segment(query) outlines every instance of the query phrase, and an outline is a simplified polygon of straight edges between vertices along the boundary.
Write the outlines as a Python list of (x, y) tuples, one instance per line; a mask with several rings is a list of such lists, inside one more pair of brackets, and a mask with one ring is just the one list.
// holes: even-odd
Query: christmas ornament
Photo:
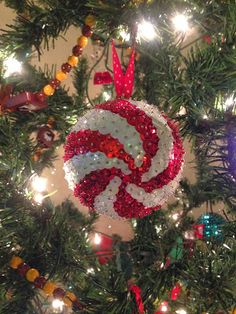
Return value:
[(40, 158), (43, 152), (44, 151), (49, 148), (52, 147), (55, 136), (55, 135), (52, 130), (53, 126), (55, 121), (53, 117), (49, 117), (49, 118), (46, 125), (41, 126), (38, 131), (37, 137), (38, 145), (32, 158), (34, 161), (38, 161)]
[(98, 105), (80, 118), (67, 139), (65, 147), (64, 166), (66, 177), (70, 187), (83, 204), (96, 211), (116, 219), (120, 217), (127, 218), (136, 218), (145, 216), (160, 208), (177, 187), (181, 174), (183, 159), (183, 151), (182, 142), (175, 124), (155, 107), (150, 105), (143, 101), (134, 101), (129, 99), (132, 93), (134, 74), (134, 50), (125, 76), (122, 71), (118, 57), (113, 44), (113, 62), (115, 87), (118, 99)]
[(50, 148), (53, 144), (54, 138), (55, 136), (51, 129), (48, 125), (47, 125), (40, 127), (38, 132), (37, 137), (38, 142), (42, 148)]
[(113, 81), (112, 77), (110, 73), (111, 72), (106, 71), (104, 72), (96, 72), (94, 76), (94, 85), (107, 84), (111, 84)]
[(3, 107), (3, 110), (10, 111), (25, 111), (32, 112), (41, 110), (47, 108), (47, 102), (39, 97), (38, 97), (37, 93), (28, 92), (24, 92), (17, 95), (9, 97), (6, 101)]
[(99, 263), (102, 265), (104, 265), (106, 264), (112, 259), (113, 255), (113, 239), (110, 237), (103, 234), (100, 234), (101, 241), (100, 244), (96, 245), (95, 251), (96, 250), (95, 254), (97, 255)]
[(222, 225), (226, 224), (225, 223), (225, 219), (220, 215), (215, 213), (206, 213), (202, 215), (201, 215), (197, 222), (198, 225), (203, 225), (203, 238), (207, 239), (211, 239), (215, 238), (218, 239), (222, 237)]
[(236, 177), (236, 132), (235, 123), (233, 120), (232, 122), (230, 121), (227, 126), (227, 155), (228, 167), (230, 174), (233, 178), (235, 181)]
[(10, 262), (10, 266), (12, 269), (17, 270), (19, 274), (23, 277), (24, 277), (30, 282), (37, 288), (41, 289), (43, 292), (49, 296), (53, 296), (55, 298), (63, 301), (66, 306), (71, 307), (75, 310), (82, 310), (84, 307), (73, 293), (69, 291), (65, 291), (61, 288), (56, 286), (57, 285), (50, 281), (47, 281), (44, 277), (40, 275), (38, 270), (33, 268), (30, 268), (30, 266), (24, 263), (23, 259), (22, 259), (18, 256), (13, 256)]

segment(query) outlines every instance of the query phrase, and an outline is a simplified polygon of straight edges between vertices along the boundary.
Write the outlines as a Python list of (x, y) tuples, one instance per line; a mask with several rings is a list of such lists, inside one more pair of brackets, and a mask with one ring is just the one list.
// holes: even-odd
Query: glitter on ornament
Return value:
[(123, 100), (113, 100), (97, 106), (81, 117), (67, 138), (65, 147), (64, 166), (66, 177), (70, 187), (83, 204), (101, 214), (107, 215), (115, 219), (124, 218), (141, 218), (160, 208), (174, 192), (180, 179), (183, 161), (183, 151), (182, 142), (175, 124), (168, 118), (160, 113), (157, 108), (142, 102)]
[(222, 225), (226, 224), (225, 223), (225, 219), (220, 215), (215, 213), (206, 213), (202, 215), (201, 215), (196, 224), (203, 225), (203, 238), (208, 239), (206, 240), (213, 239), (220, 239), (222, 236)]

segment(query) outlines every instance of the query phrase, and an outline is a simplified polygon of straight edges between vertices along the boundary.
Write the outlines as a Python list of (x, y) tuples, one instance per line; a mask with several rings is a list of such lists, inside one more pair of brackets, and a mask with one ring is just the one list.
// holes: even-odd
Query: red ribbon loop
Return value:
[(129, 287), (129, 291), (131, 291), (135, 296), (136, 301), (138, 309), (140, 314), (144, 314), (145, 313), (144, 310), (144, 306), (142, 301), (141, 292), (141, 288), (136, 285), (132, 285)]
[(133, 89), (134, 77), (134, 59), (135, 53), (133, 48), (132, 52), (127, 70), (125, 74), (124, 74), (122, 70), (120, 61), (117, 52), (115, 48), (114, 41), (112, 43), (113, 67), (114, 73), (114, 83), (116, 91), (117, 97), (122, 97), (127, 98), (127, 99), (131, 97)]

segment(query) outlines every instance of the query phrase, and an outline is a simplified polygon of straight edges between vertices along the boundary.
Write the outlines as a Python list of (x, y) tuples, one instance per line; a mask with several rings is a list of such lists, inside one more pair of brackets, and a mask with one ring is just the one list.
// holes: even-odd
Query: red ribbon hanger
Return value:
[(134, 60), (135, 52), (133, 48), (132, 51), (129, 63), (127, 70), (125, 74), (123, 73), (120, 61), (113, 40), (112, 45), (113, 66), (114, 74), (114, 83), (116, 91), (116, 93), (118, 98), (122, 98), (123, 97), (128, 99), (131, 97), (133, 89), (134, 79)]

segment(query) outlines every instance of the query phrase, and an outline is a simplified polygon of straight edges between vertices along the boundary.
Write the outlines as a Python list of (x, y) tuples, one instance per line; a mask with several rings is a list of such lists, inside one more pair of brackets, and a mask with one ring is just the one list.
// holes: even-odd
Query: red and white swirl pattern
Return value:
[(183, 165), (183, 151), (182, 142), (175, 123), (160, 113), (157, 108), (142, 102), (123, 100), (114, 100), (97, 106), (81, 117), (69, 135), (65, 146), (64, 167), (67, 180), (75, 195), (79, 197), (80, 201), (91, 209), (116, 219), (121, 217), (128, 218), (141, 218), (160, 208), (163, 203), (171, 196), (178, 185)]

